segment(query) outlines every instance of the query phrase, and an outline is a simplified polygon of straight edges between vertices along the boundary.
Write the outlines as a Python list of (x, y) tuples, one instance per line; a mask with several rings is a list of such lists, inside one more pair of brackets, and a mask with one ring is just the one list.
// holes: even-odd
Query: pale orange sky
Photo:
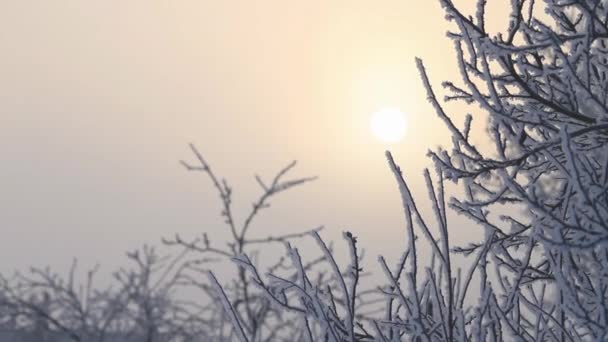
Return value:
[[(448, 142), (447, 132), (428, 105), (414, 63), (415, 55), (424, 59), (437, 90), (442, 79), (455, 76), (451, 41), (444, 37), (447, 26), (437, 1), (380, 0), (376, 1), (161, 1), (157, 0), (57, 1), (20, 0), (0, 2), (0, 221), (3, 233), (0, 242), (0, 272), (35, 265), (66, 265), (75, 256), (90, 264), (98, 261), (111, 268), (123, 260), (123, 252), (146, 242), (158, 244), (161, 237), (181, 233), (185, 238), (207, 230), (212, 235), (222, 229), (217, 196), (205, 176), (185, 172), (177, 162), (191, 157), (186, 144), (194, 142), (219, 174), (226, 176), (234, 188), (237, 208), (248, 208), (258, 189), (252, 175), (268, 176), (293, 159), (300, 160), (294, 176), (319, 175), (320, 180), (278, 198), (255, 227), (259, 233), (300, 230), (324, 224), (327, 239), (338, 240), (343, 230), (350, 229), (371, 252), (370, 262), (375, 262), (376, 251), (397, 251), (402, 246), (403, 226), (398, 192), (384, 159), (384, 149), (391, 148), (416, 192), (426, 197), (421, 175), (427, 149)], [(400, 108), (408, 117), (409, 129), (403, 142), (388, 146), (377, 142), (368, 131), (369, 115), (375, 110), (387, 106)]]

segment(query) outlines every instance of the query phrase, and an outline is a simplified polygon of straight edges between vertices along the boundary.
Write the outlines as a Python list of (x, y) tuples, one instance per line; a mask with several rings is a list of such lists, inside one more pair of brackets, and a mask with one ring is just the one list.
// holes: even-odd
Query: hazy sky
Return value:
[[(402, 246), (403, 228), (398, 191), (384, 160), (384, 149), (392, 149), (417, 193), (427, 196), (421, 185), (426, 149), (448, 141), (447, 132), (426, 102), (413, 57), (422, 56), (438, 89), (441, 80), (454, 75), (451, 43), (445, 36), (447, 25), (437, 1), (388, 0), (368, 1), (249, 1), (165, 0), (43, 1), (0, 1), (0, 217), (3, 233), (0, 242), (0, 271), (36, 265), (67, 265), (73, 256), (112, 267), (122, 260), (123, 252), (145, 242), (158, 244), (161, 237), (181, 233), (185, 238), (207, 230), (212, 237), (225, 229), (218, 215), (220, 208), (214, 189), (203, 175), (185, 172), (177, 160), (192, 159), (186, 144), (194, 142), (216, 170), (233, 184), (237, 214), (248, 208), (258, 190), (253, 175), (268, 177), (293, 159), (300, 161), (293, 176), (320, 175), (316, 182), (281, 196), (254, 228), (260, 235), (306, 229), (322, 224), (327, 227), (324, 236), (336, 240), (346, 228), (354, 232), (372, 252), (397, 250)], [(371, 112), (386, 106), (400, 108), (408, 117), (409, 129), (404, 141), (387, 147), (374, 139), (367, 129)]]

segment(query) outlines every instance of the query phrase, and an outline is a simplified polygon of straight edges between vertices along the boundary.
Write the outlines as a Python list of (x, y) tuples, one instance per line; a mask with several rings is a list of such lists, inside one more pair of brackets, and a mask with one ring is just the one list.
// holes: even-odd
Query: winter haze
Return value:
[[(186, 172), (177, 161), (192, 159), (187, 143), (193, 142), (203, 152), (215, 171), (226, 177), (235, 190), (235, 207), (248, 209), (258, 190), (254, 174), (268, 177), (295, 158), (299, 161), (294, 176), (319, 175), (319, 180), (283, 195), (256, 223), (256, 229), (265, 233), (305, 230), (323, 224), (327, 240), (337, 240), (346, 228), (361, 238), (373, 261), (380, 251), (391, 257), (403, 248), (403, 223), (399, 195), (383, 155), (389, 147), (400, 161), (415, 193), (425, 195), (421, 170), (429, 164), (425, 156), (427, 149), (449, 141), (447, 131), (426, 102), (413, 57), (423, 58), (435, 83), (455, 75), (453, 52), (445, 33), (448, 26), (437, 1), (255, 1), (23, 1), (0, 2), (0, 189), (0, 215), (4, 234), (0, 242), (0, 270), (4, 272), (49, 264), (64, 270), (75, 256), (88, 265), (100, 262), (105, 269), (122, 263), (124, 252), (146, 243), (160, 245), (160, 238), (178, 233), (189, 238), (205, 231), (220, 238), (225, 232), (216, 193), (204, 175)], [(410, 123), (404, 140), (388, 146), (375, 140), (367, 128), (372, 111), (388, 106), (402, 109)], [(505, 15), (491, 24), (502, 28)], [(462, 220), (464, 235), (471, 231)]]

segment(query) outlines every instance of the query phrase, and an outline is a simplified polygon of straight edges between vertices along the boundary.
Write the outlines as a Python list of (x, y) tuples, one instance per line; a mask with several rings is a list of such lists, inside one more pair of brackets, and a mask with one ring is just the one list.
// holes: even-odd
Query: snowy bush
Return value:
[(123, 341), (151, 342), (160, 341), (197, 341), (208, 328), (199, 310), (194, 310), (189, 303), (178, 300), (175, 291), (185, 279), (181, 276), (184, 270), (190, 267), (192, 263), (183, 261), (184, 253), (174, 258), (160, 256), (153, 247), (145, 247), (127, 254), (131, 265), (114, 272), (113, 283), (101, 289), (97, 280), (98, 266), (88, 271), (81, 283), (76, 261), (65, 277), (46, 268), (42, 269), (32, 268), (28, 274), (19, 273), (12, 277), (0, 277), (0, 335), (11, 331), (22, 338), (30, 336), (32, 341), (80, 341), (84, 342)]

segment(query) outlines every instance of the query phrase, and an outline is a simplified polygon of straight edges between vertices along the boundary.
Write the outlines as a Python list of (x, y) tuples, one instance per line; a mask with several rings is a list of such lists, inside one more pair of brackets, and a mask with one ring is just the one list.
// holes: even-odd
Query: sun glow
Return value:
[(382, 142), (389, 143), (395, 143), (401, 140), (405, 134), (407, 126), (407, 122), (404, 114), (399, 110), (395, 108), (384, 108), (373, 113), (370, 122), (370, 129), (373, 135)]

